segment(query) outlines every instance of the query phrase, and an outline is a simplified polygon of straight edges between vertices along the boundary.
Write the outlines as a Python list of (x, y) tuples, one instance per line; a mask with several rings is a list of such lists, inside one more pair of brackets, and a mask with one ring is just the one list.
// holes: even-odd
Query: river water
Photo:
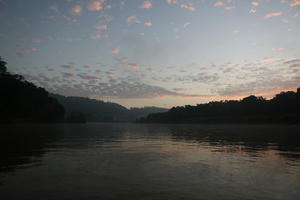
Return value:
[(109, 123), (88, 123), (86, 124), (17, 125), (1, 125), (0, 160), (0, 199), (7, 200), (23, 199), (60, 200), (79, 200), (120, 199), (141, 200), (145, 199), (154, 200), (200, 199), (215, 200), (219, 199), (238, 200), (295, 200), (300, 198), (300, 125), (176, 125)]

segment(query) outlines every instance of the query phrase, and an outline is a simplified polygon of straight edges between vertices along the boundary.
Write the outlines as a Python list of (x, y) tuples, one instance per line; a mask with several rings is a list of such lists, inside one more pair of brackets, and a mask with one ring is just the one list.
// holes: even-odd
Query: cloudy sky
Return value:
[(300, 0), (155, 0), (0, 0), (0, 40), (1, 44), (0, 56), (8, 62), (8, 67), (11, 72), (22, 74), (29, 80), (51, 92), (71, 96), (82, 96), (116, 102), (128, 107), (155, 106), (169, 107), (179, 105), (194, 104), (223, 99), (238, 99), (251, 94), (269, 97), (282, 90), (295, 90), (300, 84)]

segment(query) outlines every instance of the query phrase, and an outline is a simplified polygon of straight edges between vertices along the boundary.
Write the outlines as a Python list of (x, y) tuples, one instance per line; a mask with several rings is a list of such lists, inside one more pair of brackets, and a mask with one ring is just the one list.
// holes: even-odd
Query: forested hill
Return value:
[(0, 58), (0, 110), (1, 108), (0, 117), (0, 123), (22, 123), (31, 122), (29, 123), (38, 122), (46, 123), (53, 122), (77, 122), (81, 123), (86, 121), (105, 122), (119, 122), (117, 121), (127, 122), (134, 121), (140, 117), (144, 117), (151, 113), (162, 112), (168, 111), (167, 109), (154, 107), (136, 108), (128, 109), (118, 104), (101, 101), (87, 98), (77, 97), (66, 97), (61, 95), (49, 94), (44, 88), (38, 87), (32, 83), (25, 80), (23, 76), (8, 72), (6, 65), (7, 63)]
[(64, 119), (64, 108), (54, 99), (48, 96), (48, 92), (44, 89), (36, 86), (32, 83), (25, 80), (23, 76), (17, 74), (13, 74), (7, 71), (6, 62), (0, 58), (0, 96), (1, 94), (0, 103), (0, 123), (8, 123), (41, 122), (45, 123), (52, 122), (62, 122)]
[(298, 88), (296, 92), (291, 91), (278, 93), (274, 98), (267, 100), (262, 97), (250, 96), (239, 100), (235, 100), (212, 102), (205, 104), (200, 104), (193, 106), (188, 105), (181, 107), (174, 107), (167, 112), (161, 113), (151, 114), (147, 117), (140, 120), (141, 122), (152, 123), (300, 123), (300, 88)]
[(105, 102), (103, 101), (92, 99), (81, 97), (66, 97), (61, 95), (55, 94), (51, 94), (51, 98), (52, 97), (58, 100), (58, 102), (62, 104), (66, 110), (67, 113), (82, 113), (85, 117), (87, 121), (98, 122), (125, 122), (134, 121), (141, 117), (145, 117), (151, 113), (164, 112), (168, 110), (164, 108), (153, 107), (135, 108), (128, 109), (116, 103)]

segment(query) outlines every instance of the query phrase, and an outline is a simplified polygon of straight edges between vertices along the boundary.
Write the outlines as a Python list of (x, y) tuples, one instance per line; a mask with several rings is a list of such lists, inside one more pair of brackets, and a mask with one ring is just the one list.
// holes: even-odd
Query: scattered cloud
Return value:
[(83, 74), (78, 74), (78, 78), (79, 77), (82, 79), (90, 81), (96, 81), (101, 80), (101, 78), (94, 76), (87, 75)]
[(86, 66), (85, 64), (84, 69), (89, 70), (93, 69), (92, 68), (91, 66), (87, 65)]
[(65, 72), (62, 73), (62, 74), (64, 78), (70, 79), (74, 79), (75, 78), (74, 74)]
[(190, 25), (191, 25), (191, 22), (187, 22), (185, 23), (184, 23), (183, 27), (185, 28)]
[(277, 59), (274, 57), (265, 57), (261, 60), (263, 63), (267, 63), (275, 61)]
[(282, 91), (289, 91), (294, 89), (298, 87), (299, 85), (299, 78), (295, 77), (291, 79), (287, 80), (284, 80), (280, 77), (270, 78), (266, 79), (262, 77), (263, 78), (255, 81), (251, 81), (238, 84), (237, 83), (233, 84), (229, 84), (227, 85), (223, 88), (217, 89), (217, 93), (222, 96), (243, 98), (243, 97), (251, 95), (257, 95), (267, 97), (271, 97), (276, 94)]
[(282, 64), (291, 65), (296, 64), (300, 64), (300, 59), (293, 59), (291, 60), (286, 61)]
[(257, 10), (256, 9), (252, 9), (248, 12), (251, 13), (256, 13)]
[(104, 0), (93, 0), (89, 2), (87, 8), (89, 9), (87, 10), (94, 11), (98, 11), (103, 10), (103, 6)]
[(272, 48), (273, 51), (283, 51), (285, 49), (283, 48)]
[(227, 10), (231, 10), (235, 8), (235, 6), (227, 6), (223, 9)]
[(34, 52), (38, 50), (37, 49), (36, 47), (29, 47), (21, 46), (17, 45), (17, 48), (22, 52), (18, 52), (17, 55), (21, 57), (27, 56), (30, 52)]
[(290, 69), (291, 68), (300, 68), (300, 59), (294, 59), (286, 61), (282, 64), (288, 65)]
[(215, 2), (214, 6), (216, 7), (220, 7), (224, 5), (225, 4), (221, 1), (216, 1), (218, 2)]
[(270, 18), (278, 16), (280, 16), (284, 13), (280, 12), (272, 12), (274, 13), (269, 13), (265, 15), (265, 18)]
[(300, 4), (300, 0), (292, 0), (292, 1), (289, 5), (292, 7), (299, 6)]
[(97, 40), (101, 38), (102, 36), (100, 35), (102, 34), (96, 33), (92, 35), (91, 38), (92, 39)]
[(142, 22), (136, 18), (138, 17), (134, 16), (130, 16), (127, 18), (127, 22), (140, 23)]
[(155, 72), (155, 69), (151, 68), (147, 68), (148, 71), (151, 72)]
[(112, 53), (117, 54), (121, 53), (120, 52), (120, 48), (118, 46), (117, 48), (113, 48), (112, 51)]
[(190, 11), (194, 11), (197, 9), (193, 7), (193, 6), (185, 4), (181, 4), (180, 7), (183, 8), (184, 8)]
[(164, 0), (169, 4), (173, 4), (178, 3), (178, 0)]
[(72, 12), (77, 15), (80, 15), (82, 13), (82, 9), (80, 5), (75, 5), (77, 6), (72, 7)]
[(129, 67), (133, 69), (140, 69), (142, 67), (140, 65), (134, 64), (128, 64)]
[(224, 64), (226, 65), (224, 66), (229, 67), (233, 67), (234, 65), (230, 62), (228, 62)]
[(72, 65), (66, 64), (68, 65), (61, 65), (61, 67), (65, 69), (70, 70), (74, 69), (75, 67)]
[(299, 64), (295, 64), (288, 66), (291, 68), (300, 68), (300, 63)]
[(144, 25), (149, 27), (153, 26), (152, 22), (144, 22)]
[(119, 58), (115, 59), (120, 63), (123, 64), (127, 62), (128, 62), (129, 58), (128, 60), (128, 57), (121, 57), (123, 58)]
[(95, 27), (95, 29), (100, 30), (107, 30), (107, 25), (105, 24), (101, 25), (99, 25)]
[(141, 4), (140, 8), (148, 8), (146, 9), (152, 8), (152, 2), (150, 1), (144, 1), (142, 5)]
[(108, 71), (107, 73), (106, 71), (106, 75), (110, 78), (112, 78), (116, 77), (116, 74), (114, 72)]
[(259, 4), (259, 3), (255, 1), (251, 2), (251, 5), (255, 7), (260, 5)]

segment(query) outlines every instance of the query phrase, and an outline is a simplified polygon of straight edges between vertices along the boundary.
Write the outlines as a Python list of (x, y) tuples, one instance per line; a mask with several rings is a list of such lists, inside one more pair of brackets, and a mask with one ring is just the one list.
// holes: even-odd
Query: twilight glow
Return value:
[(69, 96), (81, 96), (116, 102), (128, 107), (154, 106), (169, 107), (179, 105), (194, 104), (223, 99), (238, 99), (251, 94), (269, 97), (281, 91), (295, 89), (300, 86), (300, 0), (192, 0), (41, 0), (0, 0), (0, 40), (1, 44), (0, 56), (8, 62), (9, 71), (23, 75), (29, 80), (53, 93)]

